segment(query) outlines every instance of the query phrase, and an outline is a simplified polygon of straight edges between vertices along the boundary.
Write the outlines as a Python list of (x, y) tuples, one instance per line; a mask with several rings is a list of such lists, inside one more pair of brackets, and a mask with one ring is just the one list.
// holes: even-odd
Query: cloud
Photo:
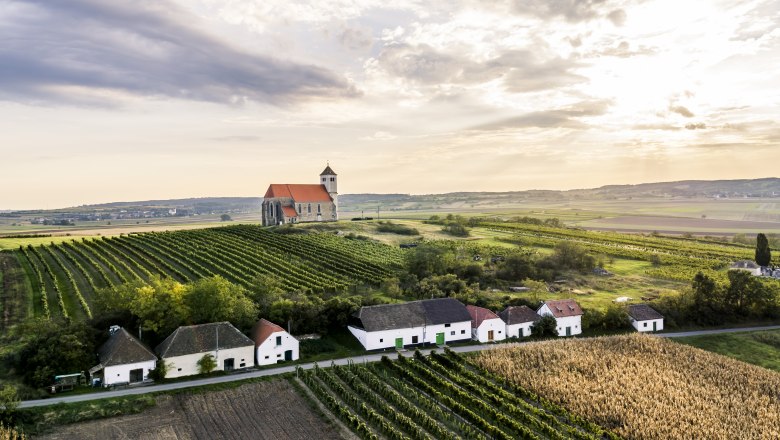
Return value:
[(0, 99), (26, 102), (111, 105), (126, 96), (159, 97), (236, 104), (251, 100), (282, 105), (310, 98), (358, 96), (353, 85), (343, 77), (319, 66), (299, 64), (244, 51), (193, 26), (196, 19), (167, 0), (141, 0), (131, 3), (78, 0), (55, 2), (40, 0), (12, 1), (0, 13)]
[(627, 20), (627, 16), (626, 12), (622, 9), (617, 9), (610, 12), (607, 17), (614, 25), (619, 27), (624, 25), (626, 20)]
[(599, 17), (601, 8), (604, 4), (606, 0), (514, 0), (512, 3), (512, 9), (515, 13), (535, 16), (544, 19), (548, 19), (562, 17), (569, 22), (579, 22), (591, 20)]
[(592, 101), (584, 101), (568, 107), (550, 110), (529, 113), (515, 117), (507, 118), (472, 128), (472, 130), (481, 131), (509, 130), (521, 128), (585, 128), (588, 126), (577, 119), (583, 117), (599, 116), (606, 114), (611, 105), (611, 101), (599, 100)]
[(691, 124), (686, 124), (685, 127), (686, 129), (691, 130), (706, 129), (707, 127), (705, 123), (689, 123)]
[(634, 56), (653, 55), (657, 53), (657, 50), (643, 45), (636, 49), (631, 49), (631, 45), (626, 41), (621, 41), (617, 45), (595, 53), (596, 55), (609, 56), (613, 56), (621, 58), (626, 58)]
[(687, 118), (690, 118), (696, 116), (689, 109), (684, 106), (680, 105), (673, 105), (668, 108), (671, 112), (679, 114)]
[(539, 59), (539, 55), (527, 50), (509, 50), (485, 61), (475, 61), (466, 54), (454, 55), (437, 50), (426, 44), (413, 45), (398, 43), (393, 43), (384, 48), (378, 58), (378, 65), (391, 75), (404, 78), (416, 83), (427, 84), (471, 84), (488, 82), (503, 77), (506, 91), (516, 93), (531, 92), (556, 88), (583, 82), (587, 79), (572, 71), (582, 65), (577, 61), (557, 57), (548, 59)]
[(352, 27), (346, 27), (336, 36), (341, 45), (351, 50), (367, 49), (373, 44), (373, 38), (369, 29), (356, 28)]

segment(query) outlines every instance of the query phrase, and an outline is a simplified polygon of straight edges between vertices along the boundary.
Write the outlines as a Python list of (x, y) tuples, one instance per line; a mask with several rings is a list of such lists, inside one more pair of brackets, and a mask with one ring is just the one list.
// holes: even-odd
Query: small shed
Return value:
[(500, 341), (506, 339), (506, 327), (504, 321), (495, 313), (488, 309), (471, 305), (465, 306), (471, 317), (471, 327), (472, 339), (476, 340), (483, 343), (488, 342)]
[(664, 318), (659, 312), (645, 304), (638, 304), (634, 305), (630, 305), (627, 310), (631, 324), (638, 332), (653, 332), (663, 330)]
[(252, 330), (252, 338), (255, 344), (256, 356), (256, 361), (257, 365), (269, 365), (284, 361), (293, 361), (299, 359), (299, 341), (280, 326), (265, 319), (260, 319), (254, 326)]
[(570, 336), (577, 335), (582, 333), (581, 318), (583, 314), (582, 310), (578, 304), (572, 299), (565, 299), (563, 300), (551, 300), (547, 301), (541, 306), (537, 312), (538, 315), (543, 316), (547, 315), (552, 316), (556, 319), (558, 336)]
[(526, 306), (510, 306), (498, 314), (505, 324), (506, 328), (506, 338), (519, 338), (526, 337), (531, 335), (531, 328), (540, 317), (534, 310)]
[(108, 339), (99, 349), (98, 354), (99, 364), (90, 369), (89, 373), (95, 384), (95, 379), (99, 379), (101, 384), (106, 387), (114, 385), (140, 383), (149, 380), (148, 375), (150, 370), (156, 368), (157, 357), (153, 352), (127, 332), (124, 328), (113, 325), (109, 331), (110, 335)]

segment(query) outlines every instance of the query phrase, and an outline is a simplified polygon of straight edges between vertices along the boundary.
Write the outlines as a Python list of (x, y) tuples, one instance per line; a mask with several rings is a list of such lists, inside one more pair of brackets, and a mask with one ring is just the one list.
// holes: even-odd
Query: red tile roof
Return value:
[(579, 305), (572, 299), (566, 299), (564, 300), (554, 300), (546, 301), (544, 304), (548, 306), (554, 317), (559, 318), (563, 317), (578, 316), (583, 314), (583, 313)]
[(286, 331), (281, 327), (263, 318), (258, 321), (253, 327), (251, 333), (256, 347), (260, 345), (267, 340), (270, 335), (277, 332), (282, 332)]
[(287, 218), (297, 217), (297, 213), (294, 207), (290, 206), (283, 206), (282, 209), (284, 216)]
[(296, 203), (309, 202), (332, 202), (332, 198), (327, 191), (324, 185), (318, 184), (270, 184), (264, 198), (292, 198)]
[(488, 319), (501, 319), (495, 313), (485, 308), (475, 306), (471, 305), (466, 306), (466, 307), (471, 317), (472, 328), (478, 328), (482, 323), (484, 321)]

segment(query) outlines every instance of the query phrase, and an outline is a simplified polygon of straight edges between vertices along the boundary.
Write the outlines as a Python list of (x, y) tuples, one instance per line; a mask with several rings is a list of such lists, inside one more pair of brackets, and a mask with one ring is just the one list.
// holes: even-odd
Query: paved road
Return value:
[[(181, 389), (248, 379), (289, 373), (295, 371), (294, 364), (280, 367), (260, 370), (253, 370), (222, 376), (187, 381), (156, 385), (140, 386), (96, 393), (57, 397), (45, 399), (24, 401), (20, 403), (19, 408), (25, 408), (54, 405), (60, 403), (69, 403), (165, 391)], [(659, 337), (678, 337), (765, 330), (780, 329), (780, 325), (759, 327), (735, 328), (708, 330), (658, 334)], [(345, 365), (350, 362), (361, 363), (378, 362), (384, 354), (393, 357), (396, 351), (389, 351), (385, 353), (363, 355), (329, 361), (323, 361), (318, 364), (322, 366), (327, 366), (333, 363), (337, 365)], [(493, 344), (483, 344), (451, 347), (453, 351), (461, 353), (472, 352), (497, 347)], [(303, 369), (310, 369), (314, 367), (314, 363), (299, 364)], [(436, 348), (420, 350), (426, 354)]]

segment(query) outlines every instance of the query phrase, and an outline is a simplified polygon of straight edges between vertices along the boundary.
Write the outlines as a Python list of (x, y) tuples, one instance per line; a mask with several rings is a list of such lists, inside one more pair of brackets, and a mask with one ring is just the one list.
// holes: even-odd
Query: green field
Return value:
[(771, 330), (769, 331), (734, 333), (675, 338), (677, 342), (696, 347), (780, 372), (780, 330)]

